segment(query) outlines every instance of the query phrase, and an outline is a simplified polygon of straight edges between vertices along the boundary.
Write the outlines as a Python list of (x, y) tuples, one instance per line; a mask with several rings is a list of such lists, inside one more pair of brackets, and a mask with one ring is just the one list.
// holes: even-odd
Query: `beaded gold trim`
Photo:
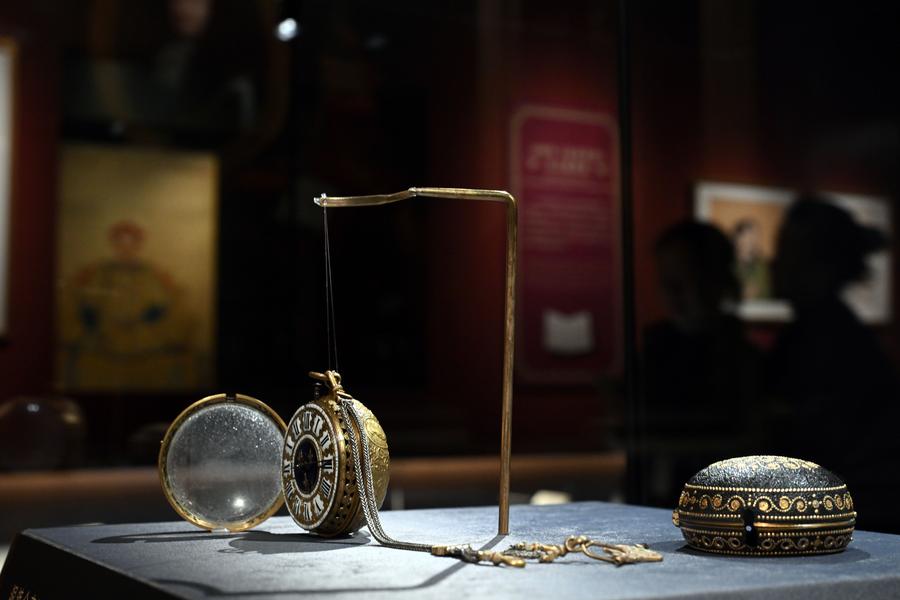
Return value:
[(842, 485), (829, 487), (807, 488), (764, 488), (742, 487), (714, 486), (710, 486), (686, 483), (685, 488), (707, 491), (726, 492), (778, 493), (784, 493), (807, 492), (813, 493), (820, 492), (832, 492), (846, 489), (846, 485)]
[[(786, 531), (819, 530), (841, 528), (853, 528), (855, 524), (855, 518), (844, 520), (813, 523), (783, 523), (757, 522), (753, 524), (760, 532), (767, 531)], [(683, 520), (679, 517), (675, 525), (692, 529), (703, 527), (713, 528), (717, 531), (744, 530), (745, 524), (741, 521), (706, 521), (699, 519), (687, 519)]]
[(802, 554), (816, 554), (836, 552), (845, 548), (852, 539), (852, 530), (840, 530), (824, 532), (813, 535), (803, 533), (797, 534), (787, 533), (761, 536), (759, 544), (752, 547), (745, 544), (742, 535), (722, 535), (723, 532), (713, 532), (703, 533), (682, 529), (683, 534), (689, 545), (698, 549), (709, 552), (750, 556), (793, 555)]
[[(777, 520), (786, 520), (784, 521), (798, 520), (802, 521), (809, 520), (825, 520), (823, 519), (835, 520), (839, 518), (843, 518), (847, 519), (857, 517), (856, 511), (847, 513), (838, 513), (827, 515), (817, 515), (813, 514), (785, 516), (786, 515), (766, 515), (766, 521)], [(720, 519), (735, 519), (735, 515), (731, 514), (718, 514), (702, 513), (678, 510), (680, 516)]]
[[(741, 529), (732, 530), (712, 529), (700, 529), (687, 526), (683, 526), (682, 530), (697, 533), (719, 536), (730, 534), (739, 535), (744, 534)], [(759, 531), (760, 538), (767, 537), (808, 537), (812, 534), (806, 531), (782, 531), (771, 532), (773, 531)], [(814, 535), (839, 534), (853, 534), (854, 527), (841, 527), (815, 533)]]
[[(849, 527), (852, 529), (855, 525), (855, 518), (851, 518), (846, 520), (830, 521), (815, 523), (795, 523), (787, 524), (764, 522), (757, 522), (753, 525), (760, 531), (771, 530), (783, 531), (788, 530), (800, 530), (823, 529), (838, 527)], [(688, 521), (689, 525), (695, 522)]]
[(756, 552), (745, 552), (707, 549), (701, 549), (704, 551), (717, 554), (735, 556), (759, 557), (761, 558), (779, 556), (796, 556), (801, 555), (806, 556), (811, 555), (832, 554), (840, 551), (844, 549), (842, 548), (824, 550), (799, 552), (793, 551), (768, 551), (764, 553)]
[(699, 493), (685, 490), (681, 493), (678, 504), (679, 509), (698, 508), (703, 511), (738, 513), (748, 506), (752, 506), (760, 513), (766, 515), (773, 512), (788, 513), (804, 513), (809, 509), (817, 515), (821, 510), (830, 512), (854, 509), (851, 495), (845, 491), (841, 494), (827, 494), (821, 497), (816, 493), (790, 496), (786, 495), (777, 496), (771, 492), (743, 495), (736, 494), (730, 495)]

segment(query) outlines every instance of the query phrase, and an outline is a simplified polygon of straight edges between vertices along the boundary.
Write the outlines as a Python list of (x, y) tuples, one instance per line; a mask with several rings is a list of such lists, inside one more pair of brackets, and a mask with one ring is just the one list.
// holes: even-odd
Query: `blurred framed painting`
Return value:
[(173, 391), (205, 388), (212, 384), (214, 357), (215, 291), (217, 200), (217, 160), (210, 154), (116, 146), (70, 144), (62, 146), (57, 251), (58, 286), (57, 299), (57, 377), (66, 391), (126, 392)]
[[(868, 277), (865, 281), (848, 287), (843, 294), (844, 300), (851, 306), (862, 321), (873, 324), (882, 324), (892, 321), (892, 258), (889, 244), (885, 250), (870, 255), (867, 259)], [(838, 206), (848, 211), (859, 224), (874, 228), (883, 232), (889, 240), (893, 237), (891, 206), (886, 198), (827, 191), (823, 193)]]
[[(701, 182), (695, 188), (695, 215), (699, 220), (709, 222), (719, 227), (733, 242), (737, 261), (736, 268), (741, 285), (742, 297), (737, 307), (737, 314), (744, 319), (756, 321), (786, 321), (791, 319), (792, 313), (788, 303), (775, 297), (772, 288), (771, 265), (775, 255), (778, 232), (787, 210), (796, 195), (795, 190), (723, 183)], [(891, 318), (891, 259), (889, 251), (885, 250), (868, 257), (869, 276), (866, 281), (850, 286), (844, 291), (844, 299), (864, 322), (875, 324), (888, 322)], [(859, 224), (877, 228), (890, 235), (891, 221), (890, 206), (884, 198), (825, 191), (821, 194), (850, 213)]]

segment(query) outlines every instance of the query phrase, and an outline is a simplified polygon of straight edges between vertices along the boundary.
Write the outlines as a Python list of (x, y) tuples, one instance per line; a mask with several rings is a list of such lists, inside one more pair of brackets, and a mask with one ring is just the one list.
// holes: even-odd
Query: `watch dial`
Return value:
[(318, 403), (309, 403), (300, 408), (289, 423), (282, 456), (282, 475), (286, 503), (293, 518), (305, 529), (314, 529), (323, 523), (331, 510), (336, 496), (338, 464), (339, 456), (336, 450), (338, 434), (335, 430), (333, 420)]
[(313, 490), (318, 482), (319, 474), (319, 456), (315, 444), (309, 439), (303, 439), (297, 446), (294, 453), (294, 460), (293, 464), (294, 472), (294, 480), (297, 484), (299, 491), (305, 494), (310, 494)]

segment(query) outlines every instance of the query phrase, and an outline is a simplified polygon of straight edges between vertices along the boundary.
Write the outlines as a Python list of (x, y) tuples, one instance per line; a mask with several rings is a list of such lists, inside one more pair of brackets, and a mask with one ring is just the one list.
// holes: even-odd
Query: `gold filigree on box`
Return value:
[(715, 553), (760, 556), (819, 554), (841, 551), (851, 542), (856, 518), (853, 500), (845, 484), (831, 472), (814, 463), (799, 459), (777, 456), (747, 456), (720, 461), (698, 472), (684, 487), (673, 515), (673, 523), (680, 528), (689, 545), (697, 549)]
[(815, 463), (809, 461), (780, 456), (759, 455), (755, 456), (740, 457), (728, 459), (715, 463), (720, 469), (739, 468), (744, 471), (761, 471), (800, 470), (815, 471), (822, 468)]

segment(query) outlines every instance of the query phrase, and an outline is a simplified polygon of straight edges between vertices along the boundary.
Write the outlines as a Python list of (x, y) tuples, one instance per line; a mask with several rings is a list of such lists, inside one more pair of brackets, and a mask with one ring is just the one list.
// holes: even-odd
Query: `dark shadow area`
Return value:
[[(390, 586), (378, 588), (357, 588), (351, 587), (332, 589), (311, 588), (273, 591), (261, 590), (246, 590), (227, 592), (213, 586), (180, 580), (156, 579), (152, 581), (157, 584), (167, 586), (176, 586), (185, 587), (202, 593), (208, 597), (255, 596), (277, 597), (310, 594), (325, 595), (351, 593), (380, 592), (398, 592), (418, 590), (423, 590), (434, 586), (447, 579), (467, 566), (476, 566), (465, 562), (454, 559), (449, 559), (456, 563), (417, 584), (406, 586)], [(506, 536), (498, 535), (484, 545), (478, 550), (487, 550), (493, 548)], [(404, 552), (399, 550), (384, 548), (385, 552)]]
[(686, 555), (695, 556), (699, 558), (730, 562), (741, 559), (758, 561), (762, 564), (791, 564), (799, 566), (813, 561), (817, 564), (844, 564), (862, 561), (870, 559), (872, 554), (852, 547), (838, 553), (801, 556), (780, 556), (770, 557), (756, 556), (738, 557), (704, 552), (687, 546), (682, 542), (674, 542), (670, 544), (658, 544), (656, 549), (663, 552), (675, 552)]
[(346, 536), (335, 538), (325, 538), (312, 534), (280, 534), (252, 531), (228, 543), (232, 550), (223, 549), (219, 552), (270, 554), (287, 554), (328, 551), (366, 545), (370, 542), (370, 537), (358, 531), (351, 536)]
[(242, 532), (237, 533), (201, 532), (189, 532), (179, 531), (177, 532), (162, 532), (142, 534), (132, 534), (99, 538), (90, 543), (107, 544), (157, 543), (184, 542), (188, 542), (214, 540), (231, 539), (247, 535)]
[(278, 534), (262, 531), (252, 531), (232, 533), (212, 531), (213, 532), (164, 532), (144, 534), (133, 534), (95, 539), (91, 543), (103, 544), (168, 543), (202, 542), (220, 540), (229, 540), (230, 549), (224, 549), (219, 552), (274, 554), (314, 552), (337, 550), (367, 544), (370, 540), (369, 536), (358, 532), (351, 536), (328, 538), (306, 533), (292, 533)]

